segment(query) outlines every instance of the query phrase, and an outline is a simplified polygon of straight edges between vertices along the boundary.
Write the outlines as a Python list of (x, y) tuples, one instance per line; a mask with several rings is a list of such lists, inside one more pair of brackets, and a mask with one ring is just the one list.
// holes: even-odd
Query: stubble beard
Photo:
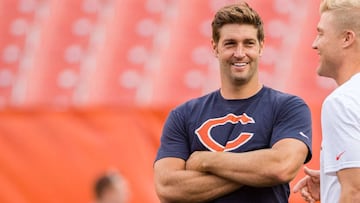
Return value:
[(236, 86), (243, 86), (249, 83), (249, 82), (251, 78), (249, 77), (233, 77), (232, 80), (231, 79), (233, 85)]
[(243, 75), (239, 76), (236, 75), (236, 73), (233, 74), (231, 78), (231, 81), (234, 86), (243, 86), (248, 84), (254, 78), (256, 74), (256, 70), (251, 69), (251, 67), (244, 72), (243, 71)]

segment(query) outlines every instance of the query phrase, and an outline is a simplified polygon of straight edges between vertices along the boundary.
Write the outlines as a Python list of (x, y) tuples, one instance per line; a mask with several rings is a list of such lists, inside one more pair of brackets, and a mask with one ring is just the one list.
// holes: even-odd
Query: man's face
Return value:
[(229, 84), (237, 86), (246, 84), (253, 79), (257, 79), (258, 65), (260, 56), (262, 52), (263, 46), (263, 42), (259, 42), (257, 38), (257, 29), (253, 25), (243, 24), (225, 24), (220, 30), (220, 38), (218, 43), (213, 42), (213, 48), (220, 65), (221, 79), (223, 84)]
[(335, 18), (334, 14), (330, 12), (324, 12), (321, 16), (320, 20), (317, 27), (318, 34), (312, 45), (313, 49), (317, 50), (320, 57), (319, 60), (319, 65), (317, 69), (318, 75), (331, 78), (336, 79), (338, 69), (341, 65), (341, 40), (341, 34), (337, 28), (335, 22), (334, 23)]

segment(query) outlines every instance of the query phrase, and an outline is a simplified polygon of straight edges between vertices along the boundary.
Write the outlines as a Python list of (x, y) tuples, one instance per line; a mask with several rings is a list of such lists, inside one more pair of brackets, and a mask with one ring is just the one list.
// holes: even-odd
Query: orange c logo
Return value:
[(230, 123), (235, 124), (240, 122), (241, 124), (245, 125), (251, 123), (255, 123), (255, 120), (244, 113), (242, 115), (238, 116), (237, 116), (233, 114), (229, 114), (223, 117), (218, 118), (210, 119), (203, 123), (195, 132), (199, 139), (205, 147), (211, 151), (216, 152), (230, 151), (235, 149), (241, 146), (247, 142), (252, 138), (253, 134), (253, 133), (244, 132), (240, 133), (238, 137), (232, 140), (227, 142), (225, 147), (213, 139), (211, 135), (211, 129), (217, 126), (227, 124), (225, 123)]

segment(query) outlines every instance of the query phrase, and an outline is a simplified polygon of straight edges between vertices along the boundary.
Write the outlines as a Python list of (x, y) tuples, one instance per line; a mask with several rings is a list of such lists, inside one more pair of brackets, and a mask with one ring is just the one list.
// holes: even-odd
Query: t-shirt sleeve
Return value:
[(325, 101), (323, 107), (322, 123), (323, 127), (323, 141), (322, 146), (325, 173), (335, 176), (337, 171), (347, 168), (351, 168), (360, 167), (360, 106), (354, 99), (346, 97), (346, 95), (342, 95)]
[(308, 154), (305, 163), (311, 160), (312, 154), (312, 126), (310, 109), (303, 100), (298, 97), (293, 97), (283, 102), (277, 107), (279, 108), (277, 118), (274, 125), (273, 130), (271, 141), (271, 146), (282, 139), (289, 138), (293, 138), (301, 141), (305, 143), (308, 148)]
[(165, 123), (162, 134), (160, 147), (157, 154), (156, 161), (163, 158), (168, 157), (181, 158), (179, 159), (187, 160), (190, 155), (187, 135), (184, 115), (182, 115), (179, 111), (173, 110), (169, 115)]

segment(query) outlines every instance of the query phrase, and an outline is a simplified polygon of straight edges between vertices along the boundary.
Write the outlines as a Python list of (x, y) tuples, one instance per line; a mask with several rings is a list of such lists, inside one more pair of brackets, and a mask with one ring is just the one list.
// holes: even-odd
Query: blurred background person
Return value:
[(94, 185), (95, 203), (127, 203), (129, 199), (129, 190), (128, 185), (125, 179), (119, 174), (115, 172), (108, 172), (97, 179)]

